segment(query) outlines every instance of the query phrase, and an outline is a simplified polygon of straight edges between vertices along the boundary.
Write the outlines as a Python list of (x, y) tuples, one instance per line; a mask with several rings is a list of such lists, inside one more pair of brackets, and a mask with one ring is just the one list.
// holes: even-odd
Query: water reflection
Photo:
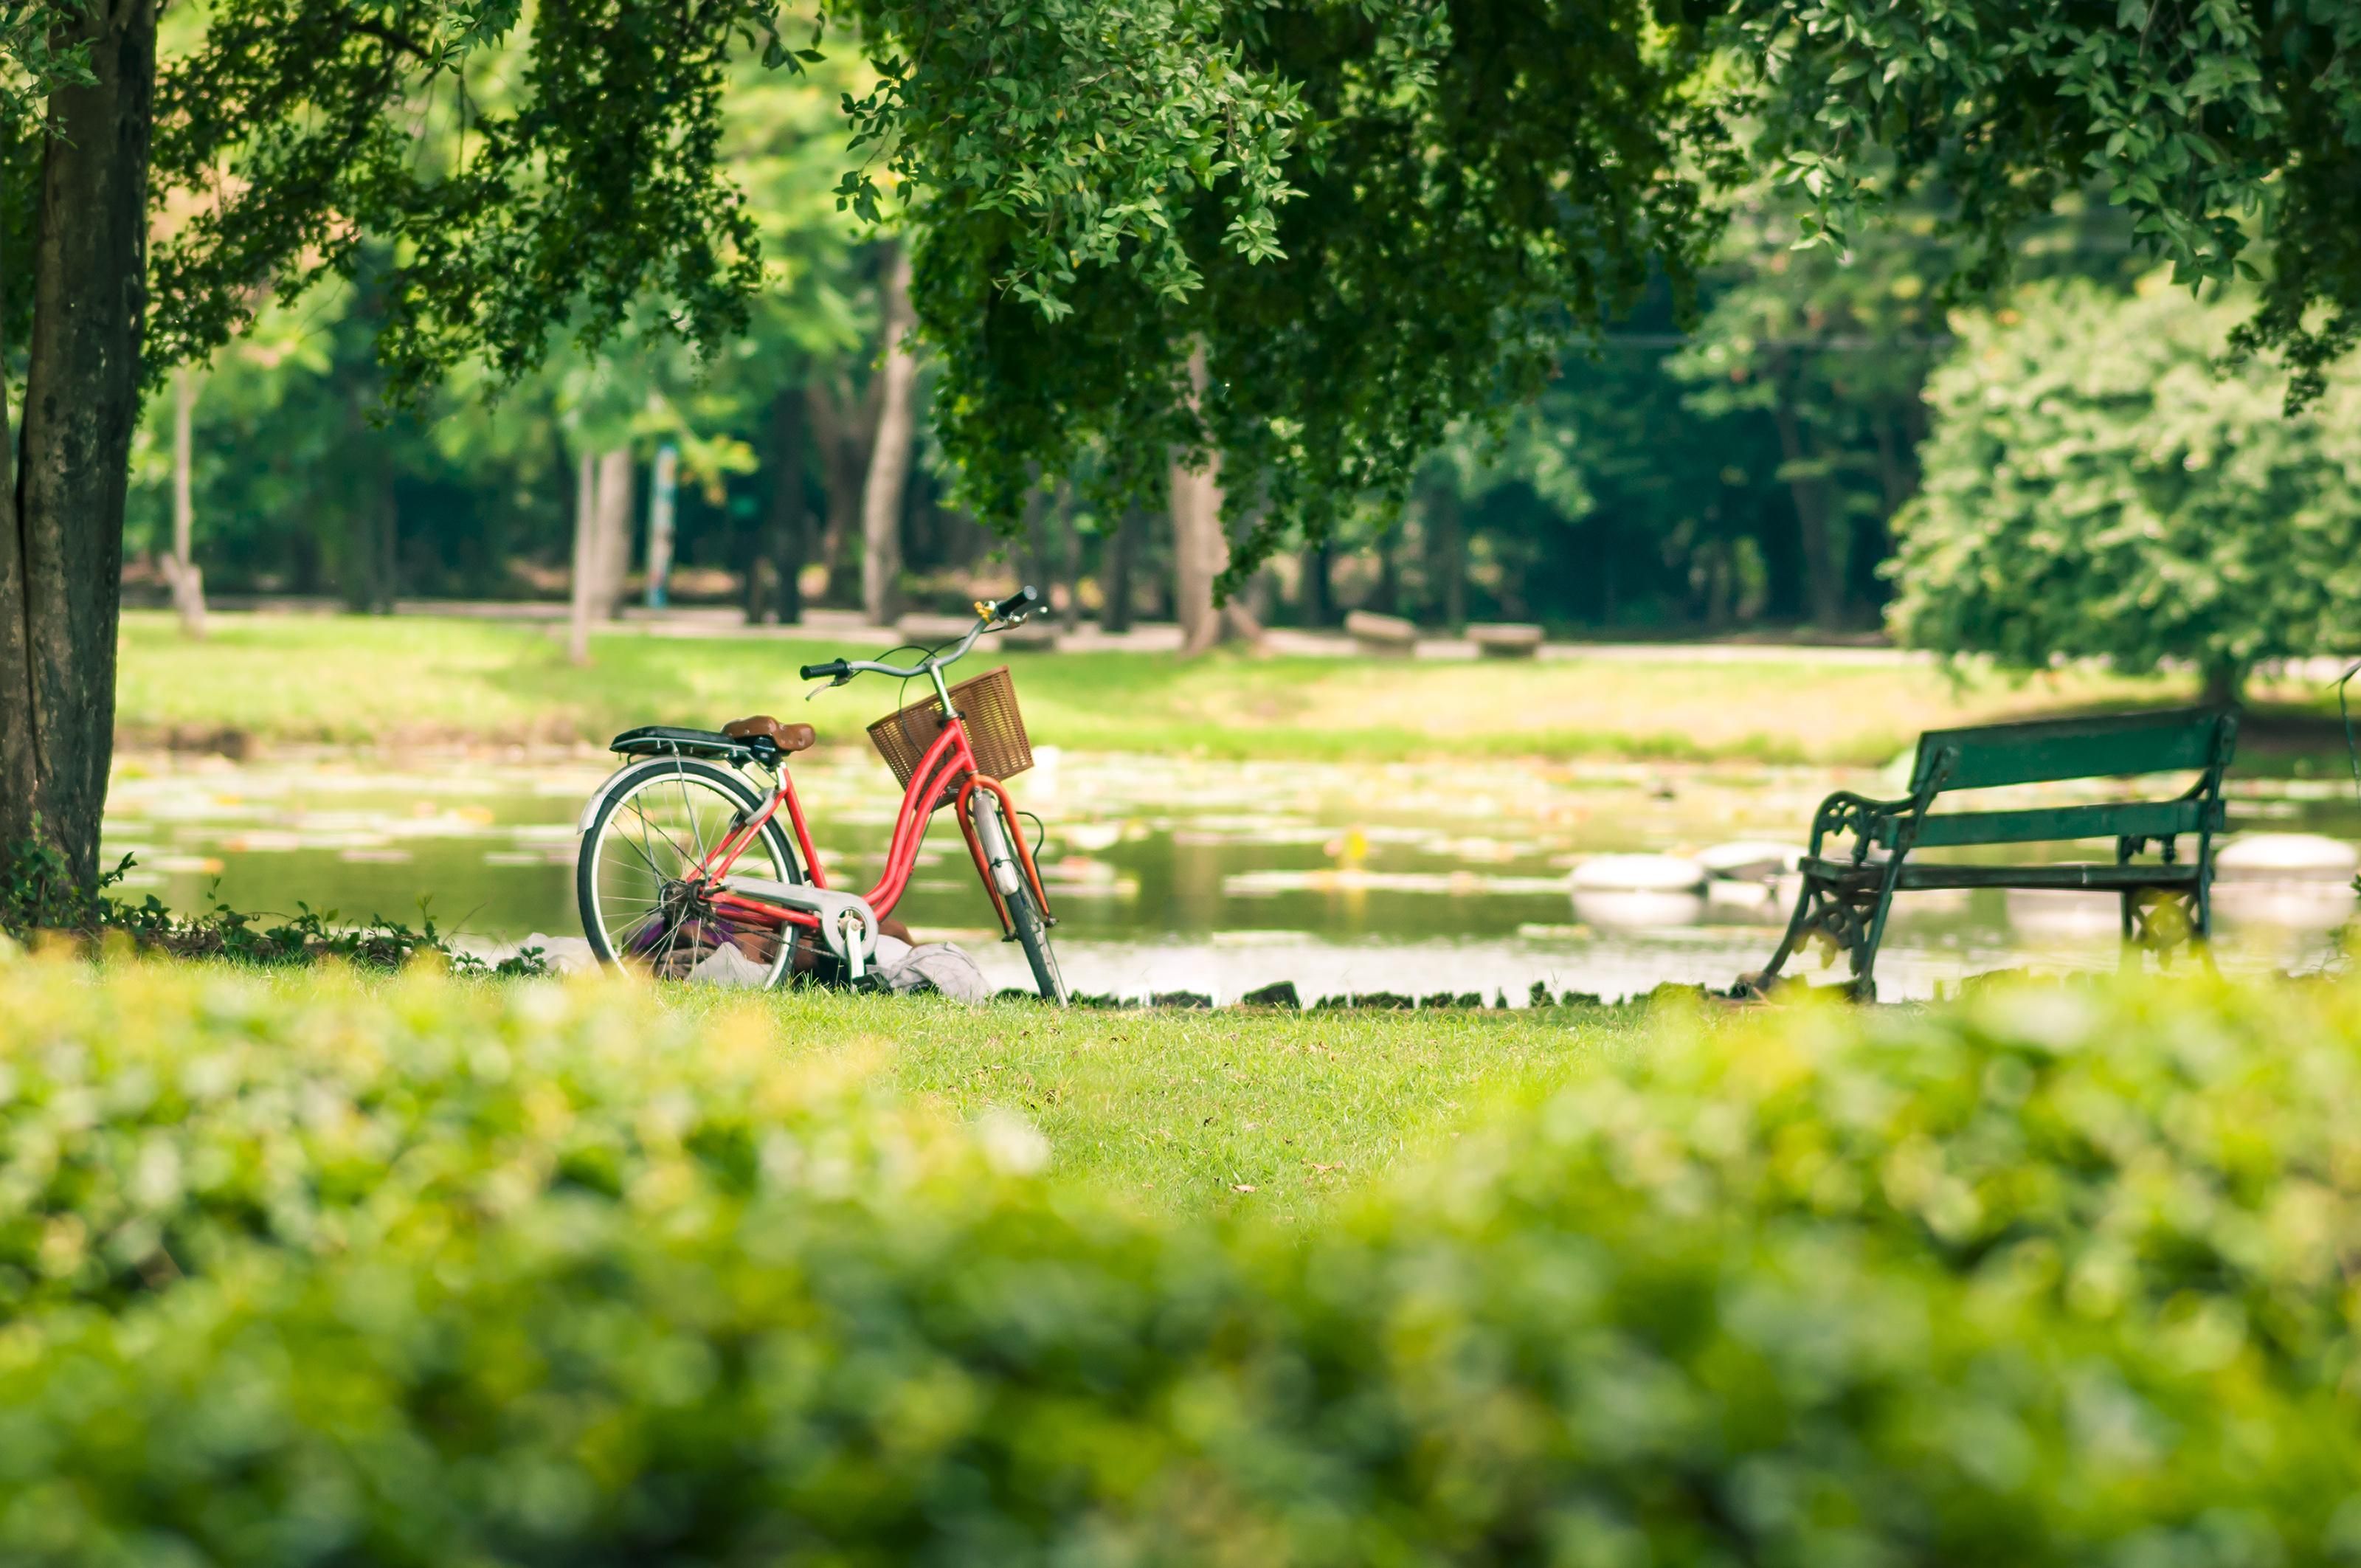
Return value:
[[(1230, 997), (1278, 979), (1294, 979), (1307, 998), (1352, 991), (1524, 996), (1532, 984), (1616, 996), (1669, 981), (1722, 984), (1766, 959), (1794, 892), (1787, 861), (1816, 804), (1832, 786), (1875, 786), (1875, 778), (1822, 769), (1494, 762), (1375, 765), (1266, 763), (1064, 754), (1045, 747), (1041, 765), (1012, 784), (1021, 807), (1036, 815), (1065, 968), (1080, 988), (1131, 995), (1185, 990)], [(573, 933), (573, 815), (609, 769), (603, 756), (494, 760), (322, 753), (247, 764), (157, 757), (126, 759), (110, 798), (106, 849), (141, 860), (134, 883), (183, 909), (202, 908), (210, 890), (241, 909), (314, 908), (415, 919), (419, 908), (486, 938)], [(1911, 894), (1899, 901), (1879, 973), (1885, 995), (1924, 995), (1964, 975), (2014, 964), (2103, 968), (2115, 964), (2116, 904), (2105, 894)], [(2332, 949), (2327, 932), (2355, 913), (2346, 885), (2224, 884), (2217, 906), (2227, 963), (2316, 966)], [(836, 750), (796, 764), (830, 880), (865, 886), (879, 872), (894, 802), (885, 769), (868, 754)], [(899, 914), (922, 932), (970, 941), (995, 981), (1022, 984), (1022, 958), (983, 937), (989, 913), (955, 831), (939, 821)], [(2361, 810), (2323, 783), (2244, 780), (2233, 801), (2233, 831), (2306, 831), (2361, 840)], [(2109, 858), (2106, 846), (2057, 846), (2055, 859)], [(2104, 798), (2102, 784), (2042, 798)]]

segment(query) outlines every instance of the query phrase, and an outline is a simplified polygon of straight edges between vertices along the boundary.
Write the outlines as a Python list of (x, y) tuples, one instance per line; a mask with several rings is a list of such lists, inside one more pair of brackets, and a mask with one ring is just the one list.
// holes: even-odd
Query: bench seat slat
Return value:
[[(1896, 883), (1897, 891), (1992, 887), (2033, 889), (2078, 888), (2110, 891), (2144, 888), (2183, 888), (2195, 886), (2201, 872), (2197, 863), (2064, 863), (2005, 866), (1925, 862), (1913, 859), (1905, 862)], [(1884, 868), (1877, 861), (1856, 867), (1847, 861), (1805, 860), (1802, 870), (1828, 882), (1875, 886)]]
[[(1917, 848), (2069, 840), (2125, 836), (2158, 837), (2222, 829), (2224, 815), (2220, 802), (2192, 798), (2149, 802), (2130, 802), (2009, 810), (1930, 814), (1920, 822), (1915, 841)], [(1881, 821), (1877, 841), (1890, 850), (1905, 823), (1899, 818)]]

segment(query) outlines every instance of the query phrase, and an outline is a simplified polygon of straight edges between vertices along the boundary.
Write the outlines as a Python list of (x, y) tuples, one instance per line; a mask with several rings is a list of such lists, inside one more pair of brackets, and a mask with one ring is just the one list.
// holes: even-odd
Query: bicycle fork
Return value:
[(976, 812), (973, 817), (977, 832), (983, 848), (985, 861), (994, 885), (1004, 898), (1015, 894), (1021, 884), (1022, 873), (1007, 839), (995, 798), (987, 796), (986, 801), (990, 808)]
[[(1016, 927), (1007, 901), (1022, 887), (1028, 887), (1046, 925), (1055, 925), (1028, 850), (1015, 834), (1005, 793), (993, 782), (972, 776), (963, 786), (955, 809), (1004, 930), (1004, 939), (1014, 939)], [(981, 808), (987, 799), (993, 809)]]

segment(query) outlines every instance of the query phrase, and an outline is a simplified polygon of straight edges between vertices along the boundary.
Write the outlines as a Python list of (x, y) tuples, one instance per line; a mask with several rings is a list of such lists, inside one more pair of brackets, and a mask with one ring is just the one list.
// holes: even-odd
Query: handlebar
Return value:
[(849, 661), (841, 659), (800, 666), (800, 674), (806, 680), (825, 680), (841, 685), (858, 673), (873, 673), (912, 679), (947, 666), (964, 656), (982, 634), (1021, 622), (1043, 598), (1038, 588), (1028, 585), (1001, 602), (990, 605), (978, 601), (979, 619), (951, 648), (931, 655), (912, 666), (903, 667), (874, 661)]

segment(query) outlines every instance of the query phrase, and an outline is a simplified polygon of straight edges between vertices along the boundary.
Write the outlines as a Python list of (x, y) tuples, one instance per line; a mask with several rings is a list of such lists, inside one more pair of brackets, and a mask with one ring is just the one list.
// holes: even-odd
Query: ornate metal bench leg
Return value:
[(2209, 973), (2218, 976), (2220, 970), (2213, 952), (2211, 927), (2210, 886), (2202, 881), (2197, 890), (2190, 898), (2191, 913), (2189, 940), (2199, 961)]
[[(2140, 969), (2144, 923), (2140, 909), (2138, 889), (2125, 888), (2119, 895), (2121, 916), (2121, 946), (2118, 970), (2128, 973)], [(2116, 839), (2116, 864), (2128, 864), (2144, 846), (2145, 839), (2126, 836)]]
[[(1872, 972), (1899, 877), (1901, 858), (1898, 854), (1889, 865), (1873, 897), (1863, 909), (1857, 909), (1856, 941), (1852, 950), (1853, 979), (1850, 988), (1852, 1000), (1866, 1003), (1876, 1001), (1876, 986)], [(1866, 920), (1858, 919), (1860, 913), (1866, 913)]]
[(1762, 990), (1779, 974), (1787, 959), (1815, 937), (1827, 941), (1848, 957), (1853, 975), (1846, 989), (1859, 1000), (1874, 1000), (1874, 985), (1871, 971), (1891, 887), (1883, 886), (1872, 894), (1848, 891), (1840, 883), (1806, 872), (1787, 930), (1766, 967), (1753, 979)]
[(1767, 982), (1777, 977), (1787, 959), (1800, 945), (1810, 924), (1810, 914), (1815, 903), (1816, 879), (1806, 872), (1789, 924), (1777, 948), (1765, 966), (1753, 979), (1767, 988)]

